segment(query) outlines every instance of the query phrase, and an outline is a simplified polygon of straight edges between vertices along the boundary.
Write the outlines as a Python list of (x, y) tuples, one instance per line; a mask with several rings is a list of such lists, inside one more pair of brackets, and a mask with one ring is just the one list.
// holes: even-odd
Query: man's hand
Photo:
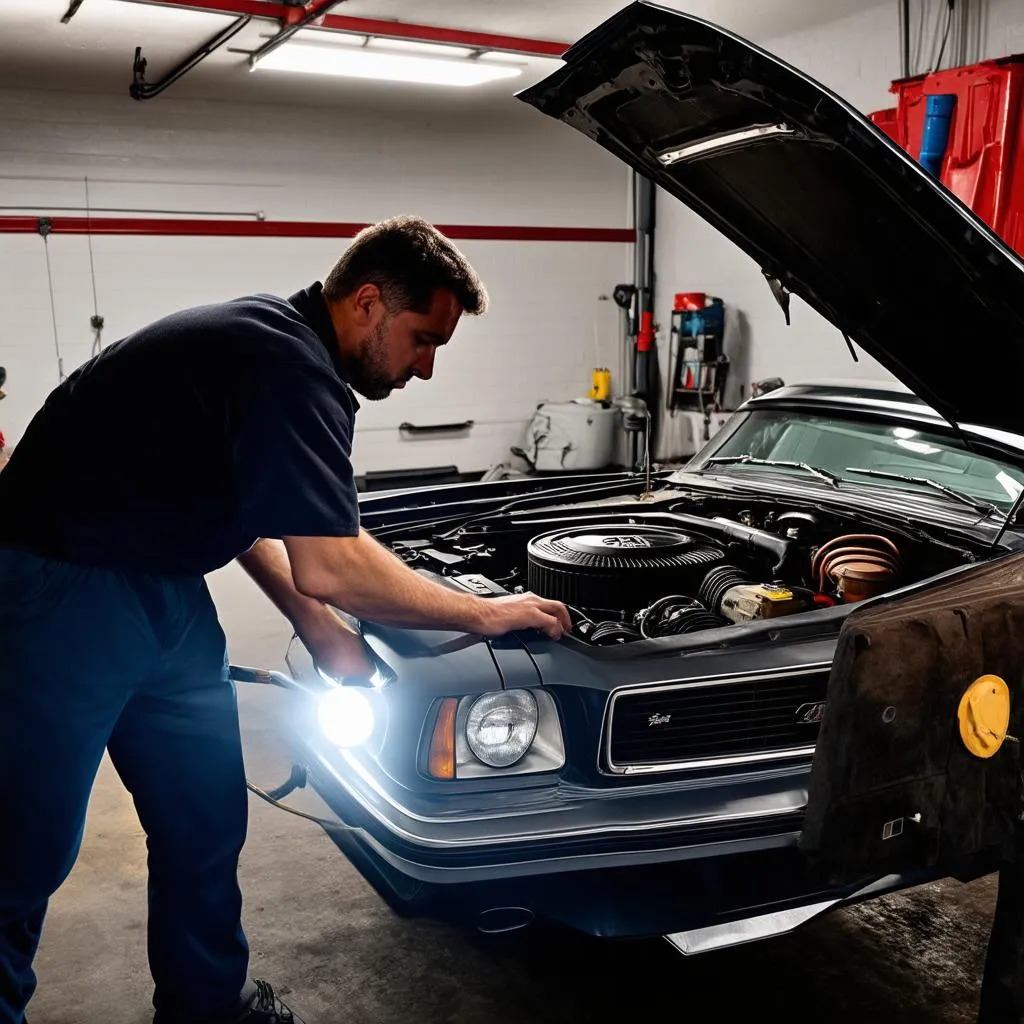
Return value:
[(482, 598), (481, 621), (478, 631), (486, 636), (500, 636), (511, 631), (535, 627), (554, 640), (560, 639), (564, 633), (571, 631), (572, 625), (568, 611), (562, 603), (542, 598), (530, 593), (487, 599)]
[(326, 623), (307, 633), (303, 641), (313, 658), (317, 668), (332, 679), (339, 680), (346, 677), (369, 678), (376, 671), (362, 639), (337, 617), (332, 615), (336, 624), (332, 626)]
[(296, 591), (303, 596), (333, 605), (360, 619), (401, 628), (456, 630), (496, 637), (517, 629), (536, 628), (555, 640), (571, 629), (571, 621), (565, 605), (529, 594), (492, 598), (479, 597), (442, 584), (416, 572), (364, 531), (357, 536), (336, 538), (298, 537), (283, 538)]

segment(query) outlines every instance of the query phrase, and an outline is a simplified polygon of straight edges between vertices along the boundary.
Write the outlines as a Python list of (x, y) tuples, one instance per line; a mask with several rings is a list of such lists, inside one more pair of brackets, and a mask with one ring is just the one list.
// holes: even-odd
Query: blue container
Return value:
[(952, 115), (956, 102), (956, 94), (937, 94), (927, 96), (926, 110), (919, 161), (924, 168), (935, 177), (939, 177), (944, 156), (947, 149)]
[(690, 310), (685, 312), (682, 317), (681, 333), (685, 337), (693, 337), (700, 334), (721, 335), (724, 331), (724, 307), (723, 300), (719, 298), (711, 298), (710, 303), (700, 310)]

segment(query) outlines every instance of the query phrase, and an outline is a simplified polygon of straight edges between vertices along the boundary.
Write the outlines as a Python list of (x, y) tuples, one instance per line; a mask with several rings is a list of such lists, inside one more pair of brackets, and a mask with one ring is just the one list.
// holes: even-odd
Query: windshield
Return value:
[[(928, 430), (830, 414), (819, 414), (790, 410), (752, 410), (735, 432), (700, 461), (700, 470), (709, 473), (782, 473), (810, 478), (806, 466), (863, 486), (880, 486), (920, 491), (933, 489), (924, 483), (852, 472), (856, 469), (926, 479), (1007, 510), (1024, 488), (1024, 469), (994, 458), (973, 454), (956, 438)], [(709, 460), (736, 458), (747, 456), (752, 460), (709, 464)], [(765, 465), (754, 460), (784, 463), (789, 465)]]

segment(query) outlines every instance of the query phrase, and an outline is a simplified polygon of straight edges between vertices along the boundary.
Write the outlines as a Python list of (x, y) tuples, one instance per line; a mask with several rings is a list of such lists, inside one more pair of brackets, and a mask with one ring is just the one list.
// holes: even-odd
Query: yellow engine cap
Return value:
[(963, 694), (958, 711), (960, 733), (963, 743), (972, 754), (981, 758), (989, 758), (1000, 749), (1007, 735), (1010, 712), (1010, 698), (1008, 686), (1000, 676), (985, 675), (973, 682)]

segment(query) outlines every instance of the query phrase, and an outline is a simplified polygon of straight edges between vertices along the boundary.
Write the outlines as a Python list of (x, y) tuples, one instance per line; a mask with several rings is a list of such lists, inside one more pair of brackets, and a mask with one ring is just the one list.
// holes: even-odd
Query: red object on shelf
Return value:
[(676, 293), (674, 299), (674, 309), (677, 311), (692, 311), (704, 309), (706, 304), (706, 293), (696, 292), (686, 292), (682, 293)]
[(642, 312), (641, 319), (640, 329), (638, 337), (637, 348), (638, 352), (647, 352), (651, 349), (654, 337), (653, 320), (653, 312)]
[(870, 114), (872, 121), (913, 157), (919, 158), (928, 95), (956, 95), (947, 149), (941, 165), (939, 180), (1012, 248), (1024, 256), (1024, 55), (1018, 55), (895, 81), (889, 89), (897, 96), (897, 107)]

